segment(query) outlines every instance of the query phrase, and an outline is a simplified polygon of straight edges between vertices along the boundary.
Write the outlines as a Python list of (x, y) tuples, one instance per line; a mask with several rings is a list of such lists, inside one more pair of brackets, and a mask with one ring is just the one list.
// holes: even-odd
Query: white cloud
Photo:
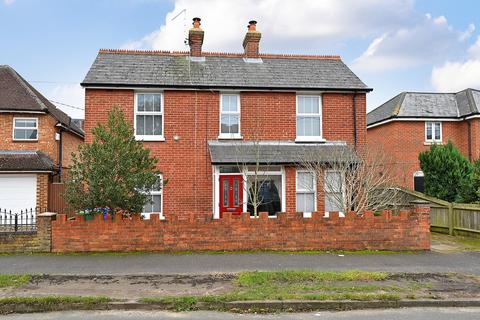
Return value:
[(467, 51), (469, 55), (468, 59), (464, 61), (448, 61), (441, 66), (432, 68), (431, 81), (432, 85), (437, 91), (450, 92), (459, 91), (468, 88), (475, 88), (480, 89), (480, 37), (478, 37), (475, 43), (469, 47)]
[[(187, 31), (191, 26), (191, 17), (198, 16), (202, 18), (202, 27), (205, 31), (204, 49), (211, 51), (233, 51), (238, 52), (242, 50), (242, 42), (248, 20), (254, 19), (258, 20), (258, 30), (263, 32), (262, 47), (272, 50), (278, 49), (284, 51), (294, 49), (298, 51), (298, 44), (303, 43), (302, 51), (308, 50), (304, 44), (322, 44), (317, 49), (326, 47), (334, 42), (340, 42), (347, 38), (372, 36), (393, 27), (397, 27), (403, 24), (408, 18), (413, 9), (413, 0), (394, 0), (390, 1), (376, 0), (350, 0), (346, 1), (328, 0), (317, 1), (311, 0), (284, 1), (276, 0), (246, 0), (236, 1), (214, 0), (176, 0), (174, 9), (166, 15), (166, 24), (140, 39), (134, 40), (124, 44), (123, 48), (144, 49), (187, 50), (183, 42)], [(182, 14), (173, 21), (170, 20), (185, 8), (187, 14)]]
[(9, 5), (14, 4), (12, 3), (16, 0), (3, 0), (3, 3), (8, 6)]
[(434, 67), (432, 71), (432, 84), (437, 91), (444, 92), (453, 92), (460, 91), (467, 88), (480, 88), (480, 59), (472, 59), (465, 62), (448, 62), (440, 67)]
[[(48, 96), (49, 99), (54, 101), (59, 102), (80, 108), (84, 109), (84, 89), (78, 84), (70, 84), (66, 85), (60, 85), (53, 88), (50, 92)], [(62, 104), (55, 103), (57, 107), (66, 113), (73, 118), (84, 118), (84, 111), (62, 105)]]
[(397, 69), (404, 69), (425, 64), (430, 64), (440, 61), (442, 62), (463, 50), (465, 45), (462, 42), (472, 35), (475, 29), (473, 24), (469, 25), (466, 31), (455, 30), (448, 22), (445, 16), (434, 17), (430, 14), (426, 14), (417, 20), (413, 19), (410, 25), (405, 26), (395, 31), (384, 34), (380, 37), (375, 38), (363, 54), (354, 61), (353, 66), (356, 70), (365, 71), (387, 71)]

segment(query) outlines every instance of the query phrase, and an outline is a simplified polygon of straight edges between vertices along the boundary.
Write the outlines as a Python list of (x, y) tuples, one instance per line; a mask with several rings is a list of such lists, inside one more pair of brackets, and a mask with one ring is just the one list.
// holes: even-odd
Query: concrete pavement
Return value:
[(312, 269), (317, 270), (340, 270), (359, 269), (373, 271), (402, 272), (459, 272), (480, 275), (480, 252), (446, 253), (426, 252), (411, 254), (347, 254), (343, 256), (336, 254), (277, 254), (273, 253), (231, 254), (153, 254), (111, 255), (12, 255), (0, 256), (0, 273), (70, 274), (87, 275), (101, 274), (106, 275), (163, 274), (199, 274), (220, 272), (224, 273), (248, 270)]
[(311, 320), (315, 319), (334, 320), (345, 320), (349, 319), (362, 320), (399, 320), (403, 319), (416, 320), (475, 320), (480, 318), (480, 308), (410, 308), (408, 309), (378, 310), (364, 310), (340, 312), (289, 313), (269, 315), (247, 314), (236, 314), (216, 312), (195, 312), (181, 313), (146, 311), (84, 311), (62, 312), (39, 314), (31, 314), (11, 315), (3, 317), (1, 319), (18, 320), (25, 320), (29, 319), (44, 320), (81, 320), (85, 319), (98, 320), (149, 320), (153, 319), (168, 320), (179, 320), (183, 319), (200, 320), (244, 320), (248, 319), (267, 320), (281, 320), (300, 319)]

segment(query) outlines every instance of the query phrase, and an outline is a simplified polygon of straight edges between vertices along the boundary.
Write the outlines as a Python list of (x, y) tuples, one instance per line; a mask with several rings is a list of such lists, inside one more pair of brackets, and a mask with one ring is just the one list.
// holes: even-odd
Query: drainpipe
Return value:
[(63, 136), (62, 134), (63, 130), (64, 129), (60, 128), (59, 133), (59, 138), (58, 157), (58, 168), (59, 182), (62, 182), (62, 158), (63, 140)]
[(356, 97), (356, 92), (354, 92), (353, 99), (353, 116), (354, 124), (353, 122), (354, 138), (354, 147), (356, 150), (357, 144), (357, 121), (356, 123), (357, 118), (357, 114)]
[(471, 137), (471, 122), (469, 121), (467, 122), (468, 126), (468, 157), (469, 161), (472, 161), (472, 154)]

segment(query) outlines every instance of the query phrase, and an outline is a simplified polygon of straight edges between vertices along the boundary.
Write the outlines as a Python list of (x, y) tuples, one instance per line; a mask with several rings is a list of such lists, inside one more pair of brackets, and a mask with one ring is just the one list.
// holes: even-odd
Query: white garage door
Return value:
[(15, 212), (36, 207), (36, 194), (37, 178), (35, 174), (0, 174), (0, 207), (2, 211), (5, 209), (15, 211)]

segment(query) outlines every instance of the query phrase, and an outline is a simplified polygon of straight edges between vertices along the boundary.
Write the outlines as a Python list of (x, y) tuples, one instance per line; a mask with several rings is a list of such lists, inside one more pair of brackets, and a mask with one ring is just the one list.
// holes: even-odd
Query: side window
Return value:
[(38, 118), (13, 118), (13, 140), (38, 140)]
[(149, 191), (148, 195), (150, 201), (145, 204), (142, 211), (142, 215), (145, 219), (149, 219), (151, 213), (159, 213), (162, 218), (163, 214), (163, 210), (162, 206), (163, 202), (163, 177), (159, 174), (157, 182), (153, 188)]
[(314, 172), (302, 171), (297, 171), (296, 188), (296, 212), (310, 213), (316, 211), (316, 181)]
[(296, 126), (296, 130), (297, 140), (313, 141), (318, 140), (322, 138), (322, 115), (321, 96), (297, 95), (297, 103)]
[(342, 178), (342, 174), (340, 171), (328, 170), (325, 173), (324, 183), (325, 203), (325, 211), (328, 212), (334, 211), (343, 212), (344, 196)]
[(428, 142), (442, 142), (442, 123), (440, 122), (426, 122), (425, 125), (425, 141)]
[(222, 94), (220, 97), (220, 138), (240, 138), (240, 96), (237, 94)]
[(161, 93), (137, 93), (135, 101), (135, 135), (138, 140), (163, 140), (163, 97)]

